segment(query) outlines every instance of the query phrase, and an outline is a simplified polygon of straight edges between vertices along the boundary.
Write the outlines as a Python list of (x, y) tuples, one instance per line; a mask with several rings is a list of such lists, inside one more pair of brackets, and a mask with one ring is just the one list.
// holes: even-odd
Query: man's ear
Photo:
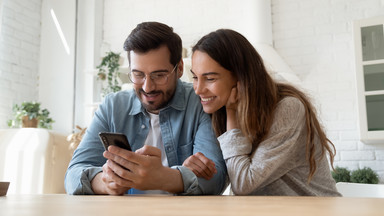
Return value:
[(181, 58), (180, 63), (179, 61), (177, 68), (178, 66), (177, 70), (177, 74), (178, 78), (181, 78), (183, 74), (184, 64), (182, 59)]

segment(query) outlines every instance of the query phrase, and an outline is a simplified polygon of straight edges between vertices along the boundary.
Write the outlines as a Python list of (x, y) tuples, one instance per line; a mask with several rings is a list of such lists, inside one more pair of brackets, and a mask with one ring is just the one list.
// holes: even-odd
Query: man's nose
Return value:
[(142, 83), (142, 89), (146, 92), (148, 93), (149, 92), (153, 91), (155, 88), (155, 84), (151, 78), (150, 76), (146, 76), (146, 80), (145, 78), (143, 85)]

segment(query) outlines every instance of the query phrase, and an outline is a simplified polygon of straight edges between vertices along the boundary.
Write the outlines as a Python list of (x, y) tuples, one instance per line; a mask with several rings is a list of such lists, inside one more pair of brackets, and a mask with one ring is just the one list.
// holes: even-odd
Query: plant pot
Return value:
[(31, 119), (30, 120), (28, 116), (23, 116), (22, 119), (22, 127), (25, 128), (37, 128), (38, 124), (38, 119), (34, 118)]
[(0, 196), (6, 196), (7, 192), (10, 182), (5, 182), (1, 181), (0, 184)]

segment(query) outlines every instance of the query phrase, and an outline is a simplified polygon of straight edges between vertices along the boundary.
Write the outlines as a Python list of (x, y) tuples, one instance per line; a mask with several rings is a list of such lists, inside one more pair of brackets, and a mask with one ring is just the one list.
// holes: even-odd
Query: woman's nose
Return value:
[(193, 84), (194, 89), (196, 94), (198, 95), (202, 93), (204, 88), (203, 84), (199, 81), (194, 81)]

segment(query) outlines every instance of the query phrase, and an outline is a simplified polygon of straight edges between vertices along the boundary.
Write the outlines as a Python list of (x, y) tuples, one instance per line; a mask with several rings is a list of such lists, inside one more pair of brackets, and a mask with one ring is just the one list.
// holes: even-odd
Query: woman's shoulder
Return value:
[(304, 120), (305, 112), (305, 108), (303, 103), (297, 98), (288, 96), (288, 97), (283, 98), (277, 105), (276, 109), (275, 109), (273, 125), (272, 126), (272, 130), (280, 130), (284, 128), (291, 129), (296, 127), (298, 125)]
[(304, 105), (298, 98), (290, 96), (286, 96), (288, 97), (284, 97), (277, 105), (276, 109), (276, 113), (278, 113), (284, 115), (293, 115), (295, 116), (305, 113), (305, 109)]

